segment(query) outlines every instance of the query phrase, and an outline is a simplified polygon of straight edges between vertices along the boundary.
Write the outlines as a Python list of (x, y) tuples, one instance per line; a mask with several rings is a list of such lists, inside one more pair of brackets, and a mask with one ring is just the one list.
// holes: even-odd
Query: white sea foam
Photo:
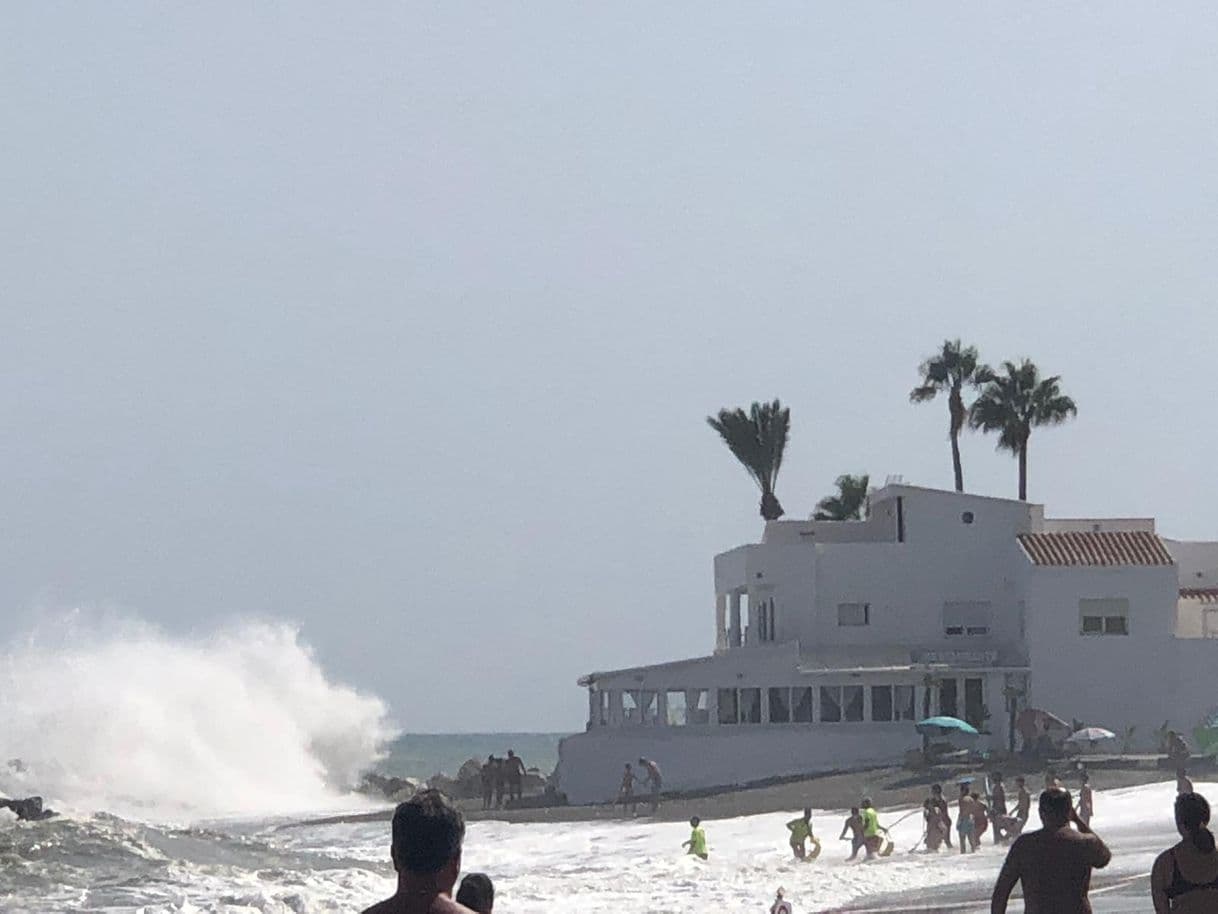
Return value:
[[(193, 638), (172, 637), (139, 621), (123, 620), (84, 624), (76, 617), (50, 635), (44, 629), (0, 651), (0, 793), (40, 793), (49, 803), (80, 812), (105, 811), (160, 822), (211, 817), (265, 815), (353, 804), (343, 791), (373, 762), (392, 733), (382, 701), (329, 680), (292, 627), (273, 623), (241, 623)], [(5, 763), (16, 757), (23, 761), (24, 772)]]

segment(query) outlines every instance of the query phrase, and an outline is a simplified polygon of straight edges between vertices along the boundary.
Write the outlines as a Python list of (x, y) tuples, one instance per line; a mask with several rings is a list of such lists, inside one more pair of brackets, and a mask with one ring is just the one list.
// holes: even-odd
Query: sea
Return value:
[[(162, 914), (305, 914), (358, 911), (393, 892), (388, 823), (374, 820), (304, 825), (315, 818), (384, 807), (345, 788), (370, 768), (408, 777), (455, 771), (465, 759), (515, 749), (531, 766), (553, 768), (557, 734), (408, 734), (395, 727), (383, 701), (333, 681), (290, 625), (244, 624), (189, 638), (172, 637), (135, 623), (70, 637), (22, 639), (0, 652), (0, 795), (40, 795), (62, 815), (44, 822), (21, 822), (0, 810), (0, 911)], [(917, 810), (883, 810), (897, 852), (876, 863), (846, 862), (848, 846), (836, 841), (845, 810), (814, 810), (813, 821), (825, 849), (813, 863), (795, 863), (786, 847), (785, 814), (752, 815), (705, 822), (710, 858), (704, 862), (681, 853), (689, 826), (640, 819), (532, 824), (473, 821), (466, 832), (465, 869), (490, 874), (497, 887), (496, 912), (523, 914), (571, 910), (593, 914), (767, 912), (781, 886), (796, 913), (857, 910), (983, 911), (1004, 850), (988, 844), (975, 856), (911, 854), (921, 832)], [(1114, 849), (1114, 862), (1097, 880), (1096, 913), (1150, 910), (1143, 883), (1155, 854), (1177, 840), (1171, 818), (1173, 782), (1097, 793), (1095, 825)]]

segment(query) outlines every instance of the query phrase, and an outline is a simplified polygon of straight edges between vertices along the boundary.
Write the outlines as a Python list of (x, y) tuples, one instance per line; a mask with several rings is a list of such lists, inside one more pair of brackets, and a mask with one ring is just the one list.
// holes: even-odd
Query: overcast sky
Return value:
[[(793, 432), (777, 490), (790, 517), (805, 517), (843, 471), (950, 487), (946, 404), (908, 405), (918, 363), (949, 335), (976, 343), (989, 361), (1031, 355), (1080, 405), (1077, 422), (1032, 436), (1029, 493), (1053, 514), (1156, 515), (1164, 534), (1218, 540), (1215, 410), (1218, 266), (1218, 16), (1208, 4), (1178, 5), (820, 4), (102, 4), (6, 3), (0, 26), (0, 638), (24, 628), (36, 610), (108, 605), (185, 632), (245, 614), (296, 620), (328, 671), (383, 695), (409, 730), (580, 729), (587, 709), (578, 674), (705, 653), (713, 647), (713, 554), (761, 536), (757, 491), (704, 421), (710, 411), (778, 396), (792, 407)], [(973, 434), (963, 444), (968, 489), (1008, 497), (1016, 492), (1016, 461)]]

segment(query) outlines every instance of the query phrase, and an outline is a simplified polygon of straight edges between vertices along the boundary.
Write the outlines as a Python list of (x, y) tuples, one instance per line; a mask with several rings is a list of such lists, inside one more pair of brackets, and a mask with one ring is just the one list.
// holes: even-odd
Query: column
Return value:
[(588, 690), (589, 704), (588, 728), (590, 729), (599, 725), (599, 693), (590, 686)]
[(715, 653), (721, 653), (726, 651), (728, 646), (727, 618), (727, 595), (722, 593), (716, 593), (716, 630)]
[(656, 690), (656, 724), (660, 726), (667, 726), (668, 722), (667, 707), (667, 691), (662, 688)]
[(739, 647), (741, 643), (742, 632), (741, 625), (741, 594), (738, 592), (733, 592), (730, 596), (730, 618), (729, 637), (728, 641), (729, 647)]

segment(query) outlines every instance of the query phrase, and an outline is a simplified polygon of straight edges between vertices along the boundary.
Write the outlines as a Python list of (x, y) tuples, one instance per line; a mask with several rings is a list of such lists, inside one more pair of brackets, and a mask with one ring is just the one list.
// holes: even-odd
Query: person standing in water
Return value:
[(453, 900), (451, 894), (461, 867), (463, 841), (465, 829), (463, 817), (438, 790), (422, 790), (412, 798), (396, 807), (391, 826), (392, 835), (391, 856), (397, 875), (397, 889), (393, 896), (366, 909), (362, 914), (471, 914), (470, 909)]
[(858, 807), (852, 807), (850, 811), (851, 815), (846, 819), (839, 840), (846, 840), (847, 832), (851, 834), (852, 850), (851, 855), (847, 859), (852, 861), (856, 859), (859, 851), (865, 844), (863, 833), (863, 821)]
[(1210, 808), (1206, 799), (1198, 793), (1179, 794), (1175, 802), (1175, 817), (1177, 829), (1183, 839), (1156, 859), (1151, 871), (1151, 891), (1155, 914), (1168, 914), (1173, 911), (1204, 914), (1218, 910), (1218, 858), (1214, 836), (1207, 826), (1210, 820)]
[(700, 825), (701, 819), (695, 816), (690, 819), (691, 833), (690, 838), (681, 845), (689, 849), (686, 854), (696, 856), (705, 861), (708, 857), (706, 839), (704, 831)]
[(974, 826), (973, 831), (970, 836), (972, 851), (976, 852), (980, 847), (982, 837), (989, 824), (989, 818), (985, 804), (978, 793), (974, 792), (970, 795), (972, 802), (972, 814)]
[(950, 850), (953, 846), (951, 840), (952, 821), (949, 806), (943, 794), (942, 784), (935, 783), (931, 788), (931, 805), (938, 815), (942, 840)]
[(625, 813), (627, 804), (630, 805), (632, 815), (637, 815), (637, 804), (634, 798), (634, 783), (637, 778), (630, 763), (626, 763), (619, 791), (619, 802), (621, 803), (623, 815)]
[(975, 828), (973, 799), (970, 795), (968, 783), (960, 783), (959, 790), (956, 827), (960, 854), (964, 854), (975, 848), (973, 838)]
[(1086, 771), (1081, 771), (1080, 776), (1080, 784), (1078, 806), (1078, 817), (1089, 827), (1093, 816), (1093, 795), (1089, 775)]
[(495, 797), (495, 805), (497, 809), (503, 809), (506, 777), (506, 765), (504, 759), (496, 758), (493, 770), (494, 789)]
[(488, 758), (487, 762), (481, 767), (480, 776), (483, 803), (482, 810), (488, 810), (493, 806), (494, 790), (494, 771), (496, 760), (492, 753)]
[(1178, 795), (1190, 794), (1194, 793), (1193, 783), (1189, 777), (1185, 768), (1181, 766), (1177, 768), (1176, 775), (1177, 791)]
[(787, 827), (790, 833), (789, 842), (794, 858), (802, 860), (807, 856), (806, 844), (810, 839), (819, 849), (819, 844), (813, 836), (811, 821), (811, 808), (805, 808), (802, 817), (794, 819), (787, 823)]
[(1021, 834), (1030, 816), (1031, 795), (1026, 786), (1026, 779), (1019, 775), (1016, 779), (1017, 795), (1017, 802), (1015, 820), (1018, 826), (1015, 835)]
[(524, 762), (515, 754), (513, 749), (507, 751), (506, 770), (509, 796), (509, 800), (518, 800), (522, 799), (523, 780), (525, 772)]
[(1044, 828), (1020, 836), (1011, 847), (995, 885), (991, 901), (991, 914), (1006, 914), (1010, 895), (1016, 884), (1022, 881), (1025, 914), (1092, 914), (1088, 898), (1092, 869), (1106, 867), (1112, 855), (1104, 843), (1075, 813), (1069, 793), (1059, 788), (1050, 788), (1041, 794), (1038, 808)]
[(650, 788), (650, 801), (651, 811), (654, 815), (658, 808), (662, 781), (661, 773), (657, 763), (641, 756), (637, 762), (646, 772), (646, 780)]
[(869, 797), (864, 797), (860, 804), (861, 808), (860, 814), (862, 818), (866, 853), (865, 860), (874, 860), (883, 843), (883, 839), (881, 835), (882, 828), (879, 823), (878, 815)]
[(990, 792), (990, 817), (993, 828), (994, 845), (998, 844), (1005, 839), (1004, 822), (1008, 815), (1002, 772), (994, 771), (991, 778), (992, 784)]

